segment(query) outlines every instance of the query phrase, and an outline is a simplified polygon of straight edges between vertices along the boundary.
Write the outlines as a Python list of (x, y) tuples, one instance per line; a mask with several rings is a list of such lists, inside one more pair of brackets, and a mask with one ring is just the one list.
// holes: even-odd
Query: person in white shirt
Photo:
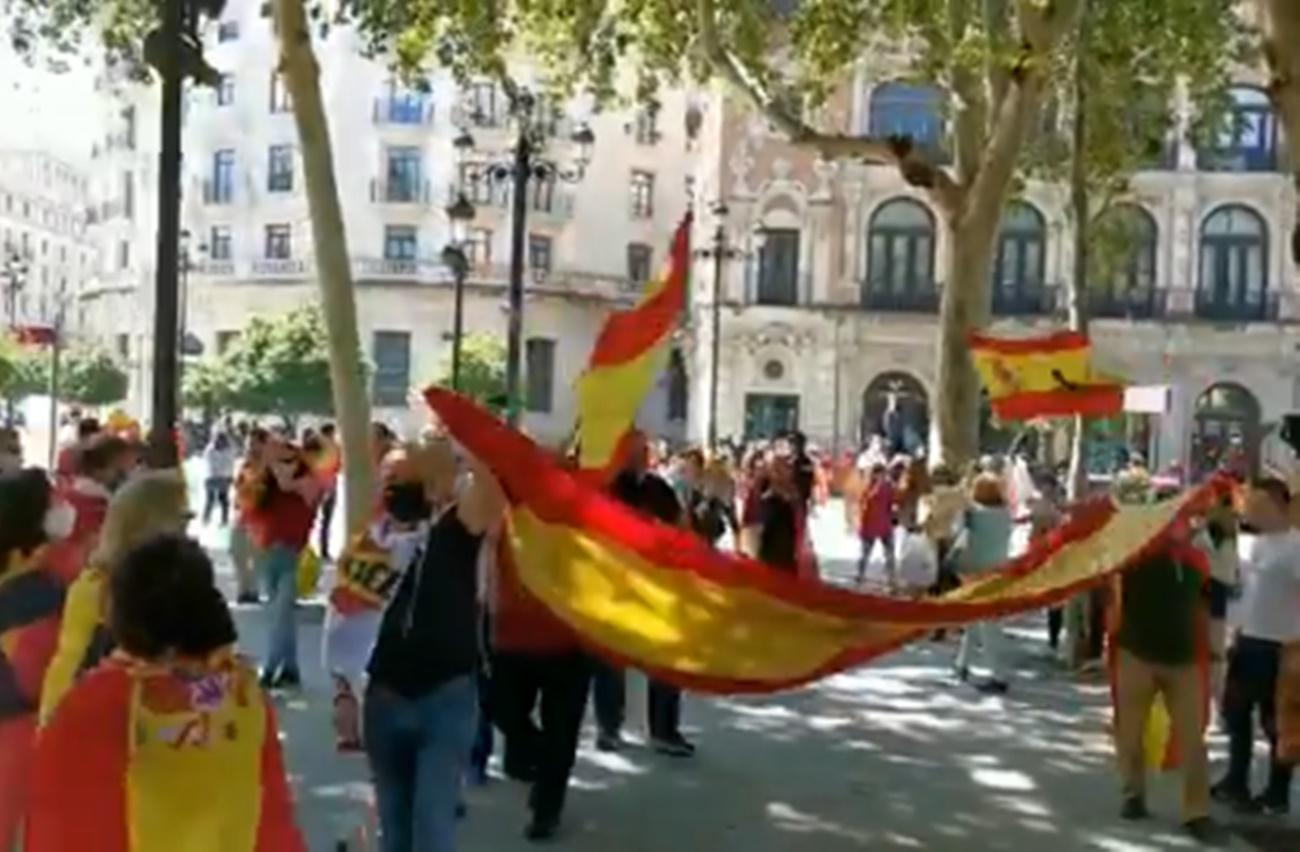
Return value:
[[(1256, 481), (1250, 489), (1243, 514), (1244, 527), (1256, 534), (1253, 550), (1240, 566), (1243, 592), (1236, 616), (1240, 632), (1229, 654), (1223, 711), (1230, 738), (1230, 762), (1226, 776), (1212, 788), (1214, 797), (1244, 812), (1280, 815), (1288, 813), (1292, 767), (1277, 760), (1276, 694), (1282, 645), (1300, 638), (1300, 534), (1289, 525), (1291, 495), (1285, 483), (1273, 477)], [(1263, 794), (1252, 798), (1249, 785), (1253, 740), (1253, 721), (1256, 711), (1269, 743), (1271, 757), (1268, 784)]]
[(234, 477), (234, 469), (239, 457), (239, 450), (235, 443), (225, 431), (217, 431), (205, 451), (204, 456), (207, 469), (205, 484), (206, 497), (203, 515), (203, 521), (205, 525), (209, 523), (213, 510), (219, 507), (222, 527), (229, 525), (230, 505), (230, 492)]

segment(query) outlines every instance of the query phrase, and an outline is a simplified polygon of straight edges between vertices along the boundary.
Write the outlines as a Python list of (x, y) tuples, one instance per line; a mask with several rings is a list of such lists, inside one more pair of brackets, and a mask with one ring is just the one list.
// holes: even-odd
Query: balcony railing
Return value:
[(890, 290), (883, 282), (872, 283), (868, 281), (863, 287), (863, 307), (870, 310), (886, 312), (937, 313), (940, 296), (938, 288), (932, 283), (920, 284), (901, 291)]
[(1253, 301), (1229, 301), (1217, 298), (1212, 294), (1197, 292), (1195, 304), (1195, 316), (1200, 319), (1223, 322), (1269, 322), (1278, 320), (1280, 313), (1279, 308), (1280, 302), (1278, 293), (1267, 293)]
[(1056, 289), (1040, 286), (1032, 286), (1015, 289), (1000, 288), (995, 284), (992, 305), (993, 313), (998, 316), (1008, 317), (1017, 316), (1040, 316), (1050, 314), (1056, 308)]
[(233, 200), (233, 184), (228, 182), (218, 182), (210, 179), (203, 182), (203, 200), (205, 204), (230, 204)]
[(251, 273), (253, 277), (272, 278), (295, 278), (307, 275), (309, 268), (308, 262), (304, 259), (296, 258), (266, 259), (254, 259), (251, 264)]
[(374, 100), (372, 116), (374, 123), (382, 125), (396, 125), (415, 126), (432, 124), (434, 119), (434, 106), (427, 98), (407, 96), (405, 97), (381, 97)]
[(431, 198), (429, 181), (395, 181), (391, 182), (376, 179), (371, 181), (371, 201), (377, 203), (406, 204), (429, 204)]
[(192, 268), (195, 273), (215, 277), (233, 277), (235, 273), (235, 265), (233, 260), (218, 260), (204, 259), (194, 264)]
[(435, 282), (451, 279), (448, 270), (440, 263), (426, 259), (395, 259), (376, 257), (359, 257), (353, 261), (353, 277), (375, 280)]
[(1138, 320), (1162, 318), (1167, 314), (1167, 291), (1153, 288), (1135, 288), (1124, 291), (1115, 291), (1107, 289), (1090, 291), (1088, 300), (1089, 312), (1093, 317)]

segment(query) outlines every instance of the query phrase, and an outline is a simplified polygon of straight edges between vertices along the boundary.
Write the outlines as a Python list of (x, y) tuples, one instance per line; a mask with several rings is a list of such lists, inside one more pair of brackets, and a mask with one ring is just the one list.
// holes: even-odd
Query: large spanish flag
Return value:
[(879, 656), (939, 626), (961, 624), (1051, 606), (1127, 567), (1159, 542), (1180, 518), (1209, 499), (1208, 487), (1159, 505), (1119, 509), (1108, 497), (1089, 504), (1025, 556), (939, 600), (907, 601), (858, 593), (800, 580), (748, 559), (718, 552), (689, 532), (658, 523), (627, 508), (552, 461), (544, 451), (467, 400), (442, 390), (430, 389), (427, 400), (454, 437), (497, 475), (509, 499), (508, 547), (519, 582), (599, 654), (684, 687), (707, 692), (770, 692), (799, 685)]
[(1090, 340), (1080, 332), (1064, 331), (1041, 337), (1017, 339), (1000, 338), (974, 333), (969, 337), (976, 368), (988, 393), (993, 413), (1001, 420), (1027, 420), (1037, 418), (1080, 414), (1091, 417), (1105, 417), (1119, 413), (1123, 407), (1123, 385), (1112, 379), (1095, 373), (1092, 366)]
[(581, 467), (585, 469), (605, 469), (615, 460), (620, 441), (632, 426), (637, 411), (667, 361), (669, 340), (684, 307), (690, 260), (689, 238), (692, 216), (688, 213), (676, 228), (668, 257), (659, 276), (648, 281), (643, 297), (635, 307), (614, 313), (607, 319), (596, 340), (587, 369), (577, 382), (578, 425), (577, 430)]

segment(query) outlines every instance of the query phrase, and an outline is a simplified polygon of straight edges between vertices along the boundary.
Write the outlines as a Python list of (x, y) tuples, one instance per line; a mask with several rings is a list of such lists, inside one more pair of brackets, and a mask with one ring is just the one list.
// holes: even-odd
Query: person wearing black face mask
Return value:
[[(476, 673), (479, 662), (478, 557), (484, 535), (502, 519), (505, 502), (498, 486), (480, 466), (466, 485), (459, 487), (455, 461), (445, 440), (392, 451), (382, 467), (385, 515), (372, 526), (366, 542), (350, 547), (341, 559), (326, 628), (326, 663), (336, 682), (336, 719), (341, 746), (364, 746), (374, 779), (384, 850), (453, 850), (461, 780), (469, 758), (478, 712)], [(351, 689), (364, 672), (369, 678), (361, 710), (360, 738), (356, 736), (356, 698)]]

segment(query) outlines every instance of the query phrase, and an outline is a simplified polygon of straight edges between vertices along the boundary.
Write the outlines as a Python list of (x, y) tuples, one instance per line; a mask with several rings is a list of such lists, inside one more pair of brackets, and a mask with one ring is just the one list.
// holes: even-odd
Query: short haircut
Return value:
[(235, 642), (237, 635), (226, 602), (215, 585), (212, 565), (199, 543), (182, 535), (164, 534), (150, 538), (128, 551), (111, 578), (110, 626), (117, 643), (129, 654), (152, 660), (170, 651), (189, 657), (204, 657)]
[(123, 439), (113, 435), (101, 434), (91, 438), (81, 450), (78, 457), (78, 471), (83, 474), (92, 474), (106, 470), (119, 459), (132, 451), (132, 445)]
[(1282, 507), (1288, 507), (1291, 501), (1291, 491), (1285, 482), (1278, 477), (1257, 477), (1252, 484), (1252, 489), (1266, 493), (1272, 500)]
[(77, 434), (79, 440), (84, 440), (99, 434), (102, 430), (99, 420), (95, 418), (82, 418), (77, 425)]
[(0, 577), (7, 571), (12, 553), (28, 555), (45, 543), (44, 519), (51, 500), (51, 485), (44, 472), (37, 468), (29, 468), (0, 475), (0, 527)]

